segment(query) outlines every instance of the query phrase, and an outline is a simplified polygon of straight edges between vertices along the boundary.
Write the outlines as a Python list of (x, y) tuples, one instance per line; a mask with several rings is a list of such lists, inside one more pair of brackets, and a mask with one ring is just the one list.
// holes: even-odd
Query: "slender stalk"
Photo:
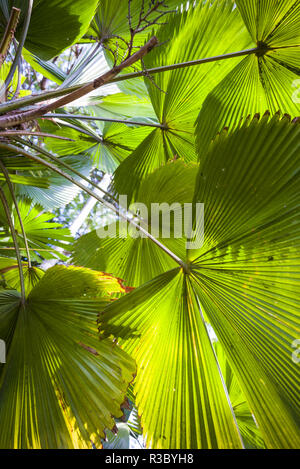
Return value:
[[(32, 96), (21, 98), (13, 102), (0, 105), (0, 112), (2, 113), (14, 110), (26, 106), (47, 100), (53, 98), (63, 96), (69, 93), (71, 93), (79, 89), (82, 85), (77, 84), (67, 88), (61, 88), (57, 90), (47, 92)], [(187, 62), (160, 67), (147, 70), (147, 74), (153, 74), (181, 68), (204, 64), (220, 60), (224, 60), (252, 54), (258, 52), (258, 47), (253, 49), (245, 50), (233, 53)], [(124, 75), (125, 74), (111, 80), (109, 82), (115, 82), (132, 79), (146, 75), (146, 71), (140, 71)]]
[(59, 136), (52, 134), (43, 132), (25, 131), (22, 130), (18, 131), (14, 130), (12, 131), (0, 131), (0, 137), (11, 137), (20, 136), (24, 135), (50, 138), (54, 138), (67, 141), (74, 141), (74, 139), (72, 139), (65, 137)]
[(20, 282), (21, 290), (21, 303), (24, 307), (25, 303), (25, 286), (24, 279), (23, 270), (20, 252), (19, 246), (17, 240), (17, 238), (13, 223), (11, 218), (9, 206), (3, 190), (1, 186), (0, 188), (0, 197), (7, 219), (10, 230), (12, 237), (15, 251), (18, 265)]
[(187, 267), (185, 263), (175, 254), (153, 236), (144, 228), (138, 224), (126, 214), (123, 213), (116, 207), (97, 195), (78, 181), (77, 181), (71, 176), (50, 163), (37, 156), (30, 153), (18, 147), (8, 144), (0, 143), (0, 148), (2, 148), (18, 154), (22, 154), (30, 159), (39, 163), (47, 167), (71, 182), (84, 191), (90, 195), (95, 198), (109, 209), (116, 213), (120, 217), (122, 218), (144, 234), (148, 238), (152, 241), (168, 255), (186, 271), (187, 271)]
[(9, 174), (6, 168), (3, 164), (1, 160), (0, 161), (0, 167), (5, 177), (9, 190), (11, 194), (12, 198), (16, 211), (19, 221), (24, 241), (27, 256), (28, 262), (28, 267), (31, 268), (31, 260), (28, 243), (26, 233), (24, 227), (23, 222), (14, 190), (13, 186), (10, 179)]
[[(38, 251), (41, 252), (39, 251), (48, 252), (57, 252), (57, 250), (53, 249), (48, 249), (40, 248), (39, 246)], [(1, 250), (15, 250), (15, 248), (11, 247), (1, 247)], [(27, 251), (26, 250), (25, 246), (24, 248), (19, 246), (19, 250), (21, 251), (23, 250)], [(36, 248), (29, 248), (29, 251), (35, 251), (38, 249)], [(64, 250), (66, 252), (70, 252), (65, 250)]]
[(163, 66), (131, 73), (122, 75), (109, 81), (112, 83), (131, 79), (135, 78), (174, 70), (203, 64), (235, 58), (253, 54), (258, 52), (259, 48), (250, 49), (241, 51), (208, 58), (201, 59), (175, 64)]
[(28, 6), (24, 23), (19, 43), (18, 48), (11, 67), (9, 72), (5, 81), (5, 88), (7, 89), (13, 77), (20, 58), (22, 53), (22, 51), (27, 35), (32, 12), (33, 0), (28, 0)]
[(5, 32), (0, 45), (0, 68), (4, 62), (11, 43), (14, 37), (14, 35), (18, 22), (21, 10), (17, 8), (13, 7), (11, 13), (9, 20), (6, 27)]
[(154, 35), (147, 43), (131, 56), (119, 65), (114, 67), (104, 74), (93, 81), (82, 86), (78, 89), (52, 103), (39, 107), (39, 108), (26, 111), (13, 115), (0, 117), (0, 128), (15, 126), (28, 121), (42, 117), (43, 115), (56, 109), (64, 106), (84, 96), (94, 90), (104, 85), (110, 81), (125, 68), (129, 67), (142, 58), (158, 43), (157, 39)]
[(82, 120), (101, 121), (106, 122), (119, 123), (129, 125), (143, 126), (159, 128), (164, 129), (168, 128), (167, 127), (159, 123), (150, 123), (124, 120), (108, 118), (98, 117), (85, 115), (71, 114), (65, 114), (53, 113), (51, 114), (46, 114), (42, 117), (44, 118), (55, 119), (55, 118), (64, 119), (75, 119)]

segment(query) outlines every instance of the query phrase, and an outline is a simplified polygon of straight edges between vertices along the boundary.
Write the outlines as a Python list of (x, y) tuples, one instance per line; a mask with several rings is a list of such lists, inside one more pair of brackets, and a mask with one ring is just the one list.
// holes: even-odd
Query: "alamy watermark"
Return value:
[(0, 363), (6, 363), (6, 345), (4, 340), (0, 339)]
[(297, 364), (299, 364), (300, 362), (300, 339), (295, 339), (292, 343), (292, 348), (296, 349), (292, 354), (292, 361)]
[(292, 95), (292, 101), (297, 104), (299, 104), (300, 102), (300, 79), (297, 79), (293, 81), (292, 86), (294, 88), (296, 88)]
[[(99, 238), (114, 238), (118, 237), (123, 238), (129, 237), (134, 238), (146, 238), (150, 233), (153, 237), (162, 239), (179, 238), (186, 238), (186, 249), (199, 249), (203, 246), (204, 240), (204, 203), (198, 203), (194, 204), (190, 203), (179, 204), (181, 203), (151, 203), (149, 207), (145, 203), (136, 202), (132, 204), (127, 208), (127, 195), (119, 195), (119, 202), (120, 212), (131, 214), (124, 220), (119, 220), (97, 230), (97, 234)], [(132, 223), (128, 223), (128, 217)]]

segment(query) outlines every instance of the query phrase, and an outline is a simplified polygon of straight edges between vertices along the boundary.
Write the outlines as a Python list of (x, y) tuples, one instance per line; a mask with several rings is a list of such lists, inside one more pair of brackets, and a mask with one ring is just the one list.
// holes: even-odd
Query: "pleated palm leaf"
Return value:
[(297, 293), (295, 264), (299, 250), (297, 206), (299, 202), (299, 177), (296, 173), (298, 161), (300, 128), (298, 123), (291, 124), (288, 118), (281, 119), (277, 116), (271, 119), (267, 116), (260, 121), (248, 119), (241, 128), (231, 134), (223, 133), (214, 142), (198, 170), (193, 199), (205, 204), (205, 242), (201, 249), (188, 254), (184, 268), (176, 268), (162, 274), (106, 308), (100, 316), (101, 330), (104, 337), (112, 334), (123, 339), (123, 347), (137, 360), (138, 370), (135, 385), (136, 400), (148, 445), (158, 448), (237, 448), (242, 446), (235, 419), (213, 349), (207, 323), (211, 325), (224, 349), (225, 353), (257, 422), (267, 448), (296, 448), (299, 444), (299, 385), (300, 371), (298, 365), (291, 360), (292, 343), (300, 332), (296, 301)]
[[(68, 250), (68, 246), (73, 240), (68, 228), (64, 228), (61, 224), (53, 221), (54, 214), (46, 213), (37, 206), (35, 206), (29, 201), (24, 200), (18, 204), (19, 212), (21, 216), (22, 226), (20, 224), (20, 220), (14, 207), (12, 210), (12, 219), (16, 233), (19, 246), (23, 256), (26, 258), (26, 243), (30, 252), (30, 258), (39, 263), (44, 259), (49, 259), (53, 258), (57, 259), (66, 260), (66, 256), (63, 254), (63, 250)], [(0, 212), (0, 223), (4, 230), (0, 230), (0, 252), (5, 255), (13, 254), (13, 240), (9, 230), (10, 229), (4, 214)], [(56, 249), (61, 247), (61, 251)], [(23, 228), (25, 233), (24, 238)]]
[(5, 290), (0, 292), (1, 313), (1, 337), (6, 340), (8, 348), (6, 365), (0, 365), (0, 411), (1, 417), (0, 444), (1, 448), (65, 448), (101, 446), (101, 438), (105, 437), (104, 430), (113, 428), (115, 424), (112, 416), (120, 417), (128, 383), (132, 380), (135, 367), (133, 360), (110, 339), (100, 343), (97, 334), (96, 316), (99, 309), (109, 302), (111, 293), (123, 291), (120, 283), (114, 278), (85, 269), (70, 267), (59, 266), (51, 268), (32, 289), (26, 299), (25, 305), (21, 303), (20, 294), (14, 290)]
[[(203, 61), (200, 67), (177, 68), (153, 75), (157, 88), (150, 80), (146, 80), (150, 97), (158, 120), (165, 128), (154, 130), (118, 168), (114, 176), (114, 187), (119, 194), (128, 194), (129, 199), (135, 199), (141, 180), (155, 169), (174, 157), (179, 157), (187, 161), (195, 161), (197, 157), (194, 148), (194, 125), (196, 118), (198, 128), (196, 141), (198, 158), (204, 157), (210, 142), (223, 128), (236, 126), (242, 118), (269, 110), (273, 113), (280, 111), (295, 117), (299, 114), (299, 108), (293, 100), (293, 84), (299, 75), (300, 13), (299, 1), (293, 1), (282, 4), (272, 0), (262, 2), (263, 6), (259, 7), (259, 2), (252, 0), (247, 8), (248, 2), (237, 2), (237, 9), (229, 0), (219, 0), (212, 3), (199, 1), (195, 7), (180, 15), (174, 14), (174, 18), (157, 33), (164, 45), (145, 58), (145, 63), (151, 71), (165, 66), (165, 56), (173, 63), (192, 61), (203, 57), (217, 57), (212, 61)], [(227, 53), (232, 53), (231, 60), (223, 60)], [(267, 30), (262, 32), (258, 18)], [(132, 175), (130, 180), (125, 176), (128, 172)]]

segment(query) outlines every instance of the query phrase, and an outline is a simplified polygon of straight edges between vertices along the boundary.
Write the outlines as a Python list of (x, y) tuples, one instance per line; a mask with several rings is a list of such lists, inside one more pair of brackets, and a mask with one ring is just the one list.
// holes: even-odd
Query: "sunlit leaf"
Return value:
[[(101, 447), (101, 438), (105, 438), (104, 429), (112, 429), (114, 425), (113, 416), (118, 417), (122, 415), (121, 406), (124, 400), (127, 386), (131, 379), (135, 369), (132, 359), (109, 339), (101, 343), (97, 337), (97, 310), (109, 301), (106, 289), (107, 276), (87, 270), (70, 267), (58, 266), (49, 270), (28, 296), (25, 307), (18, 306), (16, 293), (0, 292), (0, 315), (7, 314), (15, 306), (10, 323), (14, 322), (13, 334), (10, 327), (2, 337), (10, 333), (11, 339), (7, 356), (7, 363), (0, 367), (0, 413), (1, 419), (0, 448), (91, 448), (93, 443), (96, 447)], [(115, 280), (115, 291), (120, 291), (120, 284)]]

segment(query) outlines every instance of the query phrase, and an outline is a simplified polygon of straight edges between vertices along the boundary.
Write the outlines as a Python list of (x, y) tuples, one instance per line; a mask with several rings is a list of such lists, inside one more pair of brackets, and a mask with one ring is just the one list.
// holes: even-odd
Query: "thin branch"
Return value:
[(128, 55), (129, 57), (132, 49), (133, 43), (134, 32), (133, 34), (133, 30), (134, 31), (132, 27), (131, 7), (131, 1), (133, 0), (128, 0), (128, 20), (130, 35), (131, 36), (130, 39), (128, 46)]
[(163, 16), (164, 16), (172, 11), (167, 11), (161, 12), (157, 17), (152, 19), (151, 21), (147, 19), (152, 13), (156, 12), (160, 6), (166, 7), (165, 0), (155, 0), (150, 3), (148, 9), (144, 15), (145, 2), (146, 1), (142, 0), (139, 17), (137, 24), (134, 28), (132, 24), (131, 5), (132, 0), (128, 0), (128, 20), (130, 36), (130, 40), (129, 40), (127, 57), (130, 57), (132, 51), (134, 42), (135, 36), (149, 27), (158, 24), (158, 20)]
[(19, 154), (21, 154), (32, 160), (37, 162), (47, 167), (58, 174), (71, 182), (88, 194), (95, 198), (105, 206), (114, 212), (137, 229), (153, 242), (168, 255), (178, 264), (182, 267), (184, 271), (187, 271), (187, 266), (176, 254), (171, 251), (164, 245), (153, 236), (144, 228), (138, 224), (126, 214), (123, 213), (116, 207), (97, 195), (91, 190), (85, 186), (68, 174), (58, 168), (52, 164), (47, 162), (41, 158), (26, 151), (18, 147), (8, 144), (0, 143), (0, 148)]
[(42, 106), (39, 108), (9, 116), (0, 117), (0, 128), (15, 126), (20, 124), (40, 117), (47, 113), (64, 106), (84, 96), (92, 91), (109, 82), (125, 68), (127, 68), (146, 55), (158, 42), (157, 38), (154, 35), (145, 45), (122, 63), (115, 67), (96, 79), (94, 81), (82, 86), (77, 90), (64, 97), (59, 99), (53, 103)]
[[(53, 91), (49, 91), (35, 95), (33, 95), (16, 100), (12, 102), (6, 103), (0, 105), (0, 112), (3, 113), (15, 110), (26, 106), (44, 101), (50, 99), (66, 95), (78, 90), (83, 86), (78, 84), (67, 88), (61, 88)], [(250, 49), (218, 56), (211, 57), (187, 62), (174, 64), (150, 69), (146, 70), (148, 74), (162, 73), (168, 71), (192, 66), (201, 65), (207, 63), (229, 59), (253, 54), (258, 52), (259, 48), (253, 48), (255, 49)], [(147, 75), (145, 71), (140, 71), (122, 75), (114, 78), (113, 78), (108, 82), (113, 83), (121, 81), (128, 80)], [(89, 83), (84, 86), (90, 85)]]
[(161, 92), (165, 94), (167, 94), (167, 92), (160, 88), (156, 83), (153, 77), (153, 76), (150, 75), (146, 68), (145, 64), (143, 60), (141, 60), (143, 70), (145, 78), (148, 78), (153, 85)]
[(167, 127), (159, 123), (150, 123), (124, 120), (108, 118), (98, 117), (85, 115), (71, 114), (64, 114), (54, 113), (52, 114), (46, 114), (42, 117), (44, 118), (53, 119), (57, 118), (60, 119), (72, 119), (85, 120), (98, 121), (118, 123), (129, 125), (143, 126), (160, 128), (162, 129), (166, 129)]
[(26, 135), (41, 137), (52, 138), (54, 138), (67, 141), (74, 141), (74, 139), (72, 139), (65, 137), (43, 132), (39, 132), (29, 131), (20, 130), (18, 131), (15, 130), (11, 131), (0, 131), (0, 137), (12, 137)]
[[(241, 51), (208, 58), (201, 59), (180, 63), (169, 65), (148, 69), (145, 71), (140, 71), (122, 75), (121, 77), (114, 78), (109, 82), (113, 83), (131, 79), (148, 75), (170, 71), (183, 68), (188, 67), (219, 61), (240, 57), (256, 53), (259, 51), (259, 48), (250, 49)], [(1, 112), (1, 105), (0, 110)]]
[[(38, 251), (49, 252), (57, 252), (57, 250), (55, 249), (50, 249), (38, 248)], [(13, 247), (4, 247), (0, 246), (0, 251), (3, 250), (15, 250), (15, 248)], [(29, 251), (37, 251), (37, 248), (29, 248)], [(26, 252), (26, 248), (20, 247), (19, 248), (20, 251), (25, 250)], [(64, 252), (70, 252), (65, 250), (64, 250)]]
[(5, 88), (7, 89), (14, 75), (17, 66), (19, 62), (19, 58), (21, 57), (23, 47), (26, 39), (32, 12), (33, 0), (28, 0), (28, 6), (24, 23), (19, 43), (17, 51), (13, 62), (9, 72), (5, 81)]
[(21, 304), (25, 306), (25, 285), (24, 281), (23, 268), (22, 264), (20, 251), (15, 230), (11, 216), (9, 206), (3, 190), (1, 186), (0, 189), (0, 197), (7, 219), (10, 230), (12, 237), (15, 251), (18, 265), (20, 282), (21, 290)]
[(128, 19), (129, 27), (130, 31), (132, 29), (132, 25), (131, 20), (132, 20), (131, 13), (131, 1), (133, 0), (128, 0)]
[(167, 14), (174, 12), (176, 12), (176, 10), (172, 10), (164, 12), (163, 13), (156, 17), (154, 21), (152, 22), (149, 21), (145, 19), (146, 25), (136, 30), (136, 32), (137, 34), (143, 31), (151, 26), (156, 25), (163, 25), (167, 24), (166, 22), (160, 23), (158, 22), (160, 18), (161, 18)]
[(11, 43), (14, 37), (15, 32), (18, 22), (21, 10), (17, 8), (13, 7), (11, 13), (9, 20), (6, 27), (5, 32), (0, 45), (0, 68), (3, 64), (5, 59)]
[(15, 194), (13, 186), (10, 179), (9, 174), (6, 168), (3, 164), (1, 160), (0, 161), (0, 167), (5, 177), (9, 190), (11, 194), (12, 198), (15, 208), (19, 221), (22, 233), (26, 251), (28, 262), (28, 268), (31, 268), (31, 260), (27, 238), (23, 223), (17, 200)]

